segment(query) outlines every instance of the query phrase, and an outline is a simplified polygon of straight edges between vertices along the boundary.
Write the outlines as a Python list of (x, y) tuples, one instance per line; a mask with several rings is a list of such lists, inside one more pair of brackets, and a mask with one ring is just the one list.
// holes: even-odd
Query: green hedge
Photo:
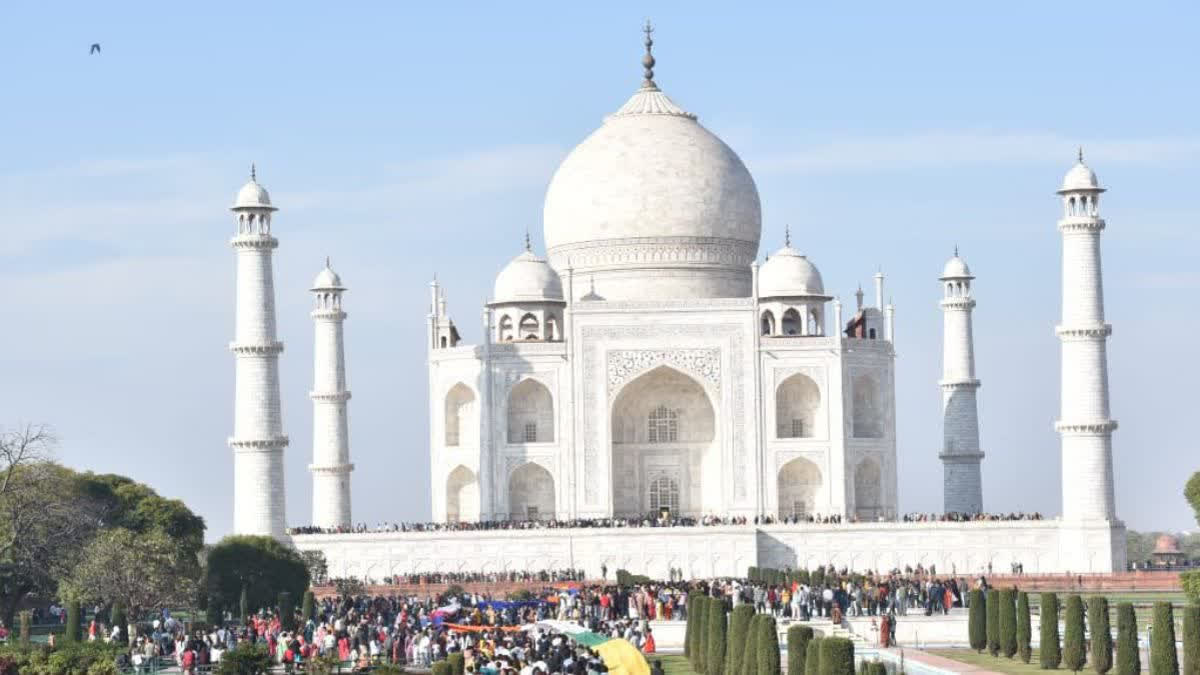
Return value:
[(695, 629), (695, 623), (697, 600), (700, 596), (700, 592), (693, 591), (688, 593), (686, 604), (687, 617), (685, 625), (684, 656), (688, 658), (690, 662), (692, 652), (694, 647), (696, 634)]
[(1200, 603), (1200, 569), (1180, 573), (1181, 586), (1190, 604)]
[(1015, 598), (1015, 591), (1011, 589), (1002, 589), (999, 594), (1000, 604), (998, 611), (1000, 652), (1006, 657), (1011, 659), (1016, 654), (1017, 648)]
[(1173, 611), (1170, 602), (1155, 602), (1154, 609), (1151, 644), (1150, 649), (1150, 671), (1152, 675), (1175, 675), (1179, 674), (1178, 658), (1176, 650)]
[(850, 639), (832, 637), (821, 640), (820, 666), (819, 675), (851, 675), (855, 674), (854, 661), (854, 645)]
[(68, 601), (67, 608), (67, 613), (65, 629), (63, 640), (66, 643), (76, 643), (81, 641), (81, 603), (77, 600)]
[(1138, 675), (1141, 671), (1140, 657), (1137, 632), (1136, 613), (1131, 602), (1118, 603), (1117, 609), (1118, 629), (1116, 663), (1118, 675)]
[(455, 652), (447, 655), (446, 661), (450, 668), (451, 675), (465, 675), (465, 656), (460, 652)]
[(695, 607), (695, 624), (694, 631), (695, 635), (691, 655), (691, 662), (696, 673), (705, 674), (708, 614), (710, 598), (703, 594), (697, 597), (698, 602)]
[(740, 667), (736, 672), (740, 675), (757, 675), (758, 659), (758, 642), (761, 623), (767, 616), (760, 614), (755, 614), (749, 624), (744, 645)]
[(450, 665), (447, 661), (442, 660), (434, 663), (431, 669), (431, 675), (453, 675), (452, 667)]
[(809, 642), (806, 650), (804, 675), (819, 675), (820, 671), (821, 644), (825, 638), (814, 636)]
[(1105, 675), (1112, 667), (1112, 639), (1109, 615), (1109, 607), (1107, 599), (1102, 596), (1096, 596), (1088, 599), (1088, 626), (1090, 638), (1090, 658), (1092, 669), (1100, 675)]
[(310, 590), (304, 592), (301, 608), (301, 618), (306, 622), (309, 620), (315, 619), (316, 614), (315, 599), (314, 593)]
[(706, 660), (706, 675), (724, 675), (724, 669), (727, 632), (726, 616), (724, 602), (718, 598), (714, 598), (708, 601)]
[(1084, 609), (1081, 597), (1076, 594), (1070, 594), (1067, 598), (1064, 610), (1063, 666), (1072, 671), (1081, 671), (1086, 663), (1086, 655), (1084, 637)]
[(969, 608), (969, 643), (971, 648), (981, 653), (987, 646), (985, 602), (983, 590), (975, 589), (970, 591)]
[(987, 593), (985, 605), (986, 619), (986, 627), (987, 649), (992, 656), (998, 656), (1000, 649), (999, 611), (1001, 603), (1000, 600), (1000, 592), (995, 589), (990, 589)]
[(726, 660), (724, 666), (724, 672), (728, 675), (735, 675), (739, 670), (749, 637), (749, 629), (750, 623), (755, 614), (753, 606), (746, 604), (741, 604), (734, 609), (730, 616), (726, 650)]
[(1182, 672), (1186, 675), (1200, 675), (1200, 624), (1200, 606), (1194, 605), (1189, 605), (1184, 608), (1182, 632), (1183, 654), (1183, 668)]
[(774, 616), (764, 615), (764, 619), (759, 624), (759, 633), (756, 643), (758, 653), (756, 675), (780, 675), (781, 671), (780, 652), (780, 646), (778, 640), (778, 629)]
[(1017, 600), (1016, 617), (1017, 649), (1020, 660), (1028, 664), (1031, 660), (1031, 620), (1028, 593), (1022, 591), (1018, 593)]
[(1061, 655), (1058, 620), (1059, 616), (1059, 606), (1057, 594), (1048, 592), (1040, 595), (1040, 665), (1042, 669), (1057, 669), (1061, 663)]
[(798, 675), (805, 672), (805, 659), (808, 643), (812, 640), (814, 633), (813, 629), (808, 626), (792, 625), (787, 632), (788, 666), (788, 673)]

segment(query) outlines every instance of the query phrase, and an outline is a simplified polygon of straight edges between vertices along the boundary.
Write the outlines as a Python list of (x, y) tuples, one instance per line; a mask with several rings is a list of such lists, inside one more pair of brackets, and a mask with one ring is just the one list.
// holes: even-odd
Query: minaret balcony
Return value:
[(944, 309), (965, 310), (973, 309), (976, 305), (975, 299), (968, 296), (961, 296), (959, 297), (951, 297), (945, 298), (940, 302), (940, 306)]
[(278, 247), (278, 240), (269, 234), (253, 233), (242, 233), (234, 236), (230, 242), (232, 247), (236, 249), (273, 249)]
[(1109, 324), (1097, 324), (1089, 326), (1056, 326), (1055, 330), (1055, 334), (1063, 340), (1089, 340), (1099, 338), (1106, 338), (1112, 335), (1112, 326)]
[(939, 386), (944, 390), (948, 391), (972, 389), (973, 390), (981, 387), (981, 381), (977, 379), (967, 379), (965, 380), (943, 380), (939, 381)]
[(353, 463), (342, 463), (344, 464), (326, 465), (319, 465), (311, 464), (307, 467), (310, 472), (315, 474), (334, 475), (347, 474), (354, 470), (355, 466)]
[(348, 316), (347, 313), (339, 309), (315, 309), (310, 314), (311, 318), (315, 320), (323, 320), (342, 321)]
[(231, 437), (228, 440), (228, 445), (237, 452), (268, 452), (282, 449), (289, 445), (289, 439), (287, 435), (280, 435), (273, 438), (259, 439), (243, 439)]
[(1105, 221), (1101, 218), (1090, 216), (1069, 216), (1061, 219), (1058, 224), (1059, 231), (1063, 233), (1082, 233), (1099, 232), (1105, 229), (1106, 225)]
[(284, 351), (284, 346), (282, 342), (277, 340), (264, 343), (246, 343), (230, 342), (229, 347), (230, 351), (234, 352), (237, 356), (276, 356)]
[(312, 401), (320, 403), (343, 403), (351, 399), (351, 391), (333, 392), (322, 392), (310, 391), (309, 396)]
[(1054, 426), (1056, 432), (1063, 434), (1082, 434), (1086, 435), (1105, 434), (1110, 433), (1118, 428), (1118, 423), (1116, 420), (1109, 419), (1105, 420), (1081, 421), (1057, 421)]

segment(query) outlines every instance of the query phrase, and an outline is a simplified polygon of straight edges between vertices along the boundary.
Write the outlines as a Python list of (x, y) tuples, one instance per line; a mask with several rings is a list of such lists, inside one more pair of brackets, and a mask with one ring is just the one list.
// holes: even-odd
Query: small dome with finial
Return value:
[(497, 276), (494, 284), (492, 304), (528, 302), (563, 302), (564, 298), (561, 281), (558, 275), (545, 259), (538, 257), (533, 251), (528, 233), (526, 233), (524, 250), (504, 267)]
[(944, 267), (940, 280), (957, 279), (973, 279), (969, 268), (963, 259), (959, 256), (958, 247), (955, 246), (954, 254), (952, 258), (948, 260)]
[(327, 256), (325, 266), (317, 275), (310, 290), (316, 291), (323, 290), (345, 290), (339, 275), (331, 268), (330, 260)]
[(804, 255), (790, 246), (790, 228), (785, 228), (785, 246), (774, 253), (762, 265), (759, 272), (759, 297), (825, 297), (822, 277), (817, 267)]
[(1078, 161), (1065, 175), (1062, 186), (1058, 192), (1062, 193), (1074, 191), (1084, 191), (1101, 192), (1105, 191), (1100, 186), (1096, 174), (1084, 163), (1082, 146), (1078, 153)]
[(265, 208), (273, 210), (277, 210), (271, 203), (268, 191), (256, 182), (256, 167), (252, 163), (250, 176), (250, 180), (240, 188), (235, 198), (233, 209), (246, 208)]

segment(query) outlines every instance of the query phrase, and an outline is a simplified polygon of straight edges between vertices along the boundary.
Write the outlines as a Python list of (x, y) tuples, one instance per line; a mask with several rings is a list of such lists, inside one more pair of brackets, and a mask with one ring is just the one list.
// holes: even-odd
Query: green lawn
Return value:
[(652, 666), (656, 659), (661, 659), (665, 673), (668, 675), (696, 675), (687, 660), (683, 655), (652, 655), (647, 659)]
[(986, 652), (981, 654), (969, 649), (936, 649), (927, 651), (933, 654), (989, 670), (1002, 673), (1045, 673), (1050, 671), (1040, 670), (1038, 650), (1034, 650), (1029, 664), (1023, 663), (1019, 658), (1009, 659), (1002, 656), (998, 657), (993, 657)]

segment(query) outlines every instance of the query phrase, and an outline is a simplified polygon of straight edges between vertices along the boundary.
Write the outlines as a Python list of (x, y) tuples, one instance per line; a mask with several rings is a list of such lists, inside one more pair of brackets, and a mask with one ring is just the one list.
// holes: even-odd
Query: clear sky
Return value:
[(448, 289), (451, 313), (468, 341), (479, 340), (479, 312), (498, 270), (519, 250), (527, 227), (540, 251), (542, 194), (558, 161), (634, 91), (641, 78), (641, 22), (654, 19), (659, 86), (736, 149), (756, 177), (764, 208), (763, 254), (782, 246), (784, 225), (845, 304), (880, 266), (896, 306), (898, 430), (902, 510), (941, 509), (939, 271), (956, 242), (977, 276), (975, 326), (987, 510), (1060, 512), (1060, 458), (1053, 426), (1058, 406), (1059, 208), (1054, 192), (1080, 144), (1106, 187), (1104, 253), (1113, 411), (1121, 425), (1113, 440), (1118, 512), (1136, 529), (1195, 527), (1181, 485), (1198, 466), (1195, 383), (1200, 380), (1197, 253), (1197, 3), (792, 3), (746, 7), (747, 3), (210, 3), (7, 2), (0, 6), (0, 283), (6, 296), (0, 342), (0, 423), (47, 422), (61, 435), (60, 459), (73, 466), (130, 475), (186, 502), (208, 520), (210, 540), (231, 530), (233, 356), (233, 222), (227, 209), (254, 160), (277, 206), (276, 289), (282, 360), (289, 522), (306, 523), (310, 512), (312, 333), (308, 287), (327, 254), (349, 287), (347, 330), (355, 520), (425, 519), (430, 511), (424, 327), (430, 277), (436, 272)]

